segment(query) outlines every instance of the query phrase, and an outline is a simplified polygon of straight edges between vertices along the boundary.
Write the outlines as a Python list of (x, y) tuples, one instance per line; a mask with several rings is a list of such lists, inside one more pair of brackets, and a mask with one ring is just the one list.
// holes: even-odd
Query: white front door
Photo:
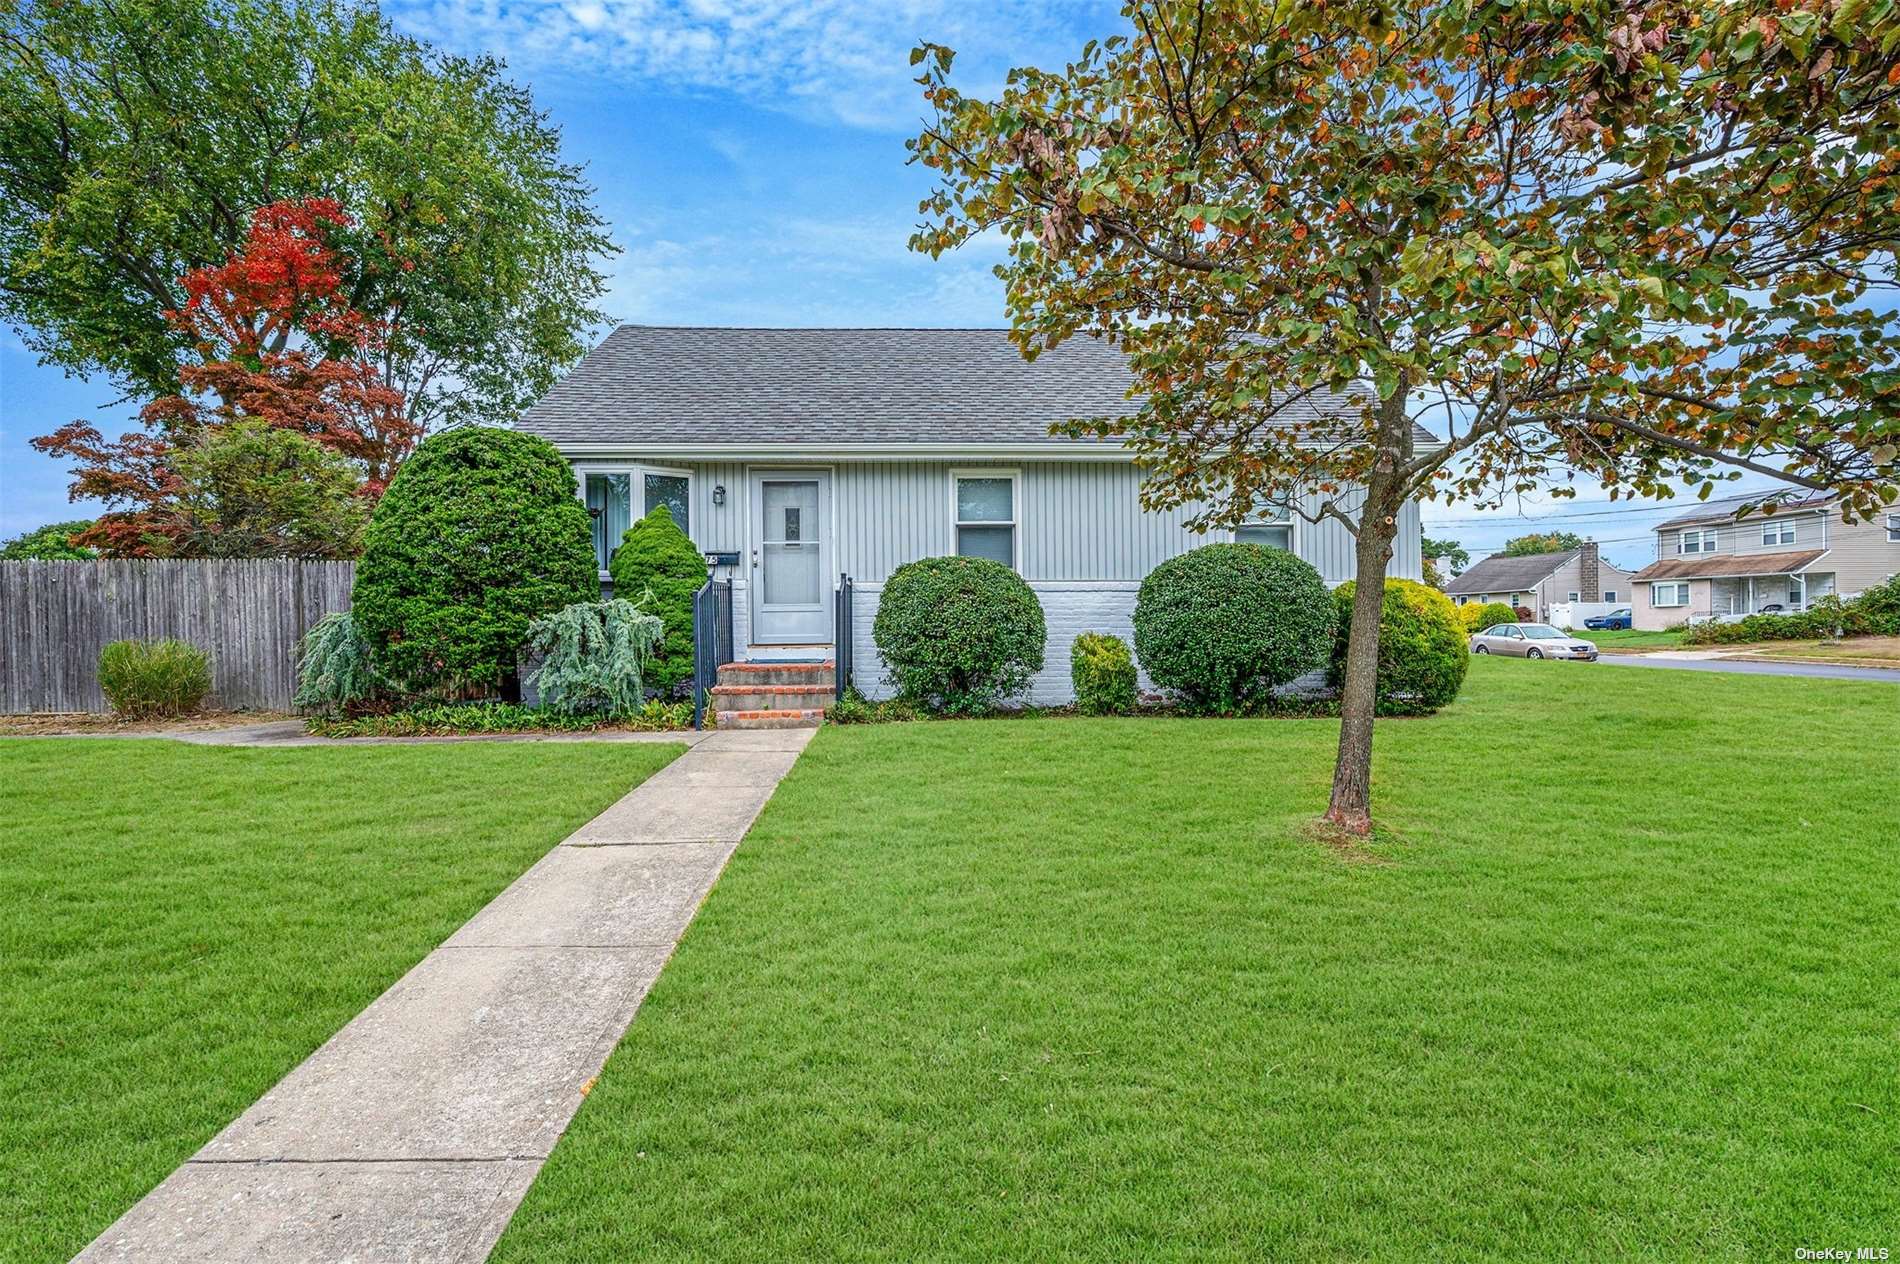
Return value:
[(751, 568), (751, 641), (755, 644), (827, 644), (831, 642), (830, 561), (830, 482), (828, 473), (796, 470), (752, 472), (749, 490), (752, 547)]

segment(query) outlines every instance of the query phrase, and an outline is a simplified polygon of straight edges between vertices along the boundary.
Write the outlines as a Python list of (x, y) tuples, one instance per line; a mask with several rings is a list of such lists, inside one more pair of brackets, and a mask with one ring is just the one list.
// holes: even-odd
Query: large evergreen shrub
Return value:
[(1492, 626), (1516, 621), (1515, 609), (1507, 604), (1493, 602), (1481, 604), (1469, 604), (1454, 607), (1463, 629), (1467, 634), (1474, 634)]
[(1134, 615), (1135, 651), (1152, 682), (1176, 694), (1188, 709), (1226, 714), (1247, 710), (1263, 701), (1272, 690), (1323, 664), (1333, 627), (1333, 604), (1316, 569), (1285, 550), (1253, 544), (1234, 543), (1203, 546), (1159, 564), (1142, 582)]
[[(1377, 710), (1381, 714), (1429, 714), (1456, 699), (1469, 665), (1468, 641), (1457, 609), (1441, 591), (1408, 579), (1386, 579), (1380, 621)], [(1335, 591), (1336, 625), (1328, 671), (1329, 683), (1336, 688), (1343, 684), (1349, 641), (1352, 602), (1356, 584), (1350, 580)]]
[(616, 598), (633, 602), (645, 612), (661, 619), (663, 635), (646, 667), (647, 686), (665, 693), (693, 673), (693, 597), (705, 583), (709, 571), (704, 556), (697, 550), (665, 505), (659, 505), (628, 529), (609, 561)]
[(382, 670), (410, 688), (514, 685), (518, 658), (531, 620), (575, 602), (599, 599), (599, 587), (590, 522), (571, 469), (551, 444), (538, 437), (487, 427), (464, 427), (428, 439), (399, 469), (371, 517), (353, 591), (352, 611)]
[(981, 714), (1020, 694), (1044, 663), (1046, 625), (1041, 604), (1026, 583), (1009, 567), (988, 559), (954, 556), (923, 559), (900, 566), (884, 585), (873, 627), (873, 640), (904, 697), (947, 714)]

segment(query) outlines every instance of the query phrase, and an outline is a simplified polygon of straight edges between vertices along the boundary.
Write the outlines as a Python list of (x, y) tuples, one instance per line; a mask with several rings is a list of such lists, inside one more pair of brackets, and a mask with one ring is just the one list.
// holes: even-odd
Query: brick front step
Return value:
[(747, 683), (715, 686), (711, 691), (715, 708), (735, 711), (803, 709), (828, 705), (832, 701), (834, 690), (830, 684), (778, 684)]
[(756, 690), (764, 687), (795, 686), (811, 686), (823, 690), (831, 690), (835, 684), (834, 663), (827, 661), (820, 663), (739, 662), (724, 664), (718, 668), (716, 686)]
[(822, 722), (824, 713), (822, 708), (812, 709), (780, 709), (718, 710), (716, 726), (720, 729), (781, 729), (818, 727)]

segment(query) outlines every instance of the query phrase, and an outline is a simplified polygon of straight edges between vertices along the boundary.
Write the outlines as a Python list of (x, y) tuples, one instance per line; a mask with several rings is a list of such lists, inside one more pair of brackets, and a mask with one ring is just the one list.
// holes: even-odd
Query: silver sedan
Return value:
[(1540, 659), (1571, 659), (1594, 661), (1598, 658), (1598, 650), (1594, 643), (1575, 638), (1547, 624), (1527, 623), (1512, 623), (1491, 626), (1471, 636), (1470, 649), (1473, 654), (1495, 654)]

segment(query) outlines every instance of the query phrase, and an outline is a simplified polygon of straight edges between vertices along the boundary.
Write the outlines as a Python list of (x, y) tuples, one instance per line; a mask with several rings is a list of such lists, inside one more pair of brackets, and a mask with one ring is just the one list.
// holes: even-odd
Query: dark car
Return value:
[(1627, 630), (1632, 628), (1632, 608), (1620, 608), (1604, 614), (1586, 618), (1584, 626), (1589, 630)]

